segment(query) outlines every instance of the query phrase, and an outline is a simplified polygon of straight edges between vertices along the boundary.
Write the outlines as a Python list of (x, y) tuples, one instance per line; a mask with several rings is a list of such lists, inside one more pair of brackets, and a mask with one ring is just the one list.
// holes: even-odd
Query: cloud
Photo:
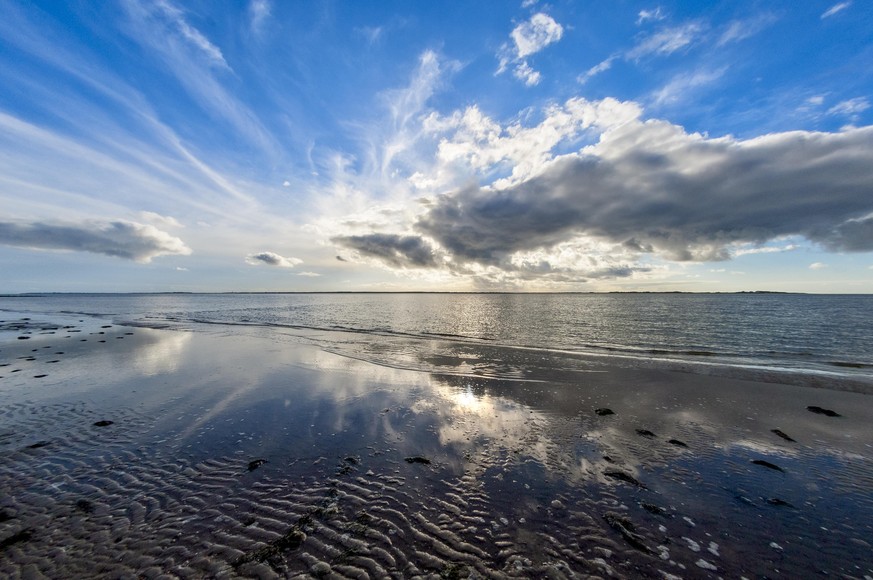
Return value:
[(424, 120), (424, 131), (442, 136), (437, 149), (437, 168), (429, 174), (413, 176), (413, 183), (425, 188), (439, 188), (451, 182), (454, 175), (464, 176), (453, 181), (467, 182), (471, 173), (486, 179), (495, 169), (504, 175), (491, 184), (499, 189), (528, 178), (540, 171), (553, 157), (552, 149), (584, 138), (598, 128), (620, 124), (637, 118), (641, 113), (640, 107), (634, 103), (622, 103), (613, 99), (590, 101), (579, 98), (571, 98), (562, 105), (551, 105), (544, 110), (544, 119), (536, 125), (527, 128), (518, 121), (504, 127), (484, 114), (475, 106), (447, 117), (432, 114)]
[(185, 12), (167, 0), (148, 2), (144, 0), (128, 0), (123, 3), (128, 15), (127, 32), (131, 38), (159, 58), (189, 95), (216, 120), (229, 125), (250, 142), (258, 145), (265, 154), (275, 156), (280, 149), (275, 139), (263, 125), (255, 113), (222, 84), (222, 79), (235, 74), (221, 50), (187, 20)]
[(267, 265), (276, 267), (291, 268), (302, 263), (302, 260), (292, 257), (285, 257), (269, 251), (246, 255), (245, 262), (251, 265)]
[(816, 262), (809, 265), (809, 269), (814, 270), (819, 270), (827, 268), (827, 264), (820, 262)]
[(438, 266), (433, 247), (419, 236), (381, 233), (347, 236), (336, 236), (330, 240), (340, 246), (355, 251), (364, 256), (373, 257), (391, 266), (399, 268), (421, 268)]
[(120, 220), (107, 222), (93, 220), (80, 223), (42, 223), (0, 222), (0, 244), (18, 247), (47, 250), (63, 250), (96, 253), (131, 260), (142, 263), (148, 263), (155, 257), (163, 255), (190, 255), (191, 251), (182, 240), (152, 226), (133, 222)]
[(667, 56), (690, 45), (698, 39), (704, 29), (703, 25), (698, 22), (690, 22), (683, 25), (671, 28), (664, 28), (653, 34), (642, 38), (638, 43), (628, 50), (619, 52), (610, 56), (577, 77), (577, 81), (582, 85), (593, 77), (612, 68), (615, 61), (620, 58), (626, 61), (633, 61), (637, 62), (646, 57), (655, 56)]
[(538, 172), (504, 188), (469, 186), (439, 197), (414, 225), (421, 238), (403, 237), (405, 246), (419, 248), (423, 245), (446, 252), (453, 261), (502, 266), (516, 253), (551, 247), (581, 237), (594, 238), (675, 261), (715, 261), (729, 259), (736, 244), (755, 244), (798, 235), (830, 251), (873, 251), (873, 200), (868, 193), (873, 177), (873, 127), (826, 133), (799, 131), (767, 135), (753, 139), (709, 138), (664, 121), (622, 117), (608, 111), (642, 112), (638, 105), (605, 101), (573, 103), (575, 107), (590, 107), (587, 125), (601, 130), (599, 142), (542, 164)]
[(771, 14), (764, 14), (754, 18), (732, 21), (722, 34), (716, 44), (718, 46), (722, 46), (734, 42), (738, 42), (751, 37), (758, 33), (772, 23), (776, 21), (776, 17)]
[(543, 13), (537, 13), (532, 16), (530, 21), (520, 24), (512, 31), (511, 36), (515, 44), (517, 57), (524, 58), (540, 51), (547, 46), (560, 40), (563, 34), (563, 27), (550, 16)]
[(323, 276), (319, 273), (308, 271), (304, 271), (306, 272), (301, 272), (296, 275), (307, 277), (319, 277)]
[(654, 94), (654, 104), (661, 105), (673, 104), (690, 96), (694, 89), (705, 86), (722, 77), (727, 69), (725, 67), (715, 70), (702, 70), (691, 73), (682, 73), (675, 76), (663, 87)]
[(271, 16), (272, 6), (269, 0), (252, 0), (249, 6), (250, 26), (251, 30), (256, 34), (260, 34), (266, 21)]
[(572, 99), (544, 108), (539, 121), (526, 126), (521, 120), (538, 116), (537, 111), (503, 124), (487, 116), (475, 105), (443, 117), (433, 112), (422, 119), (422, 131), (437, 144), (433, 164), (408, 179), (417, 188), (415, 209), (385, 216), (375, 207), (335, 221), (323, 230), (345, 260), (378, 262), (390, 269), (415, 270), (422, 275), (464, 277), (487, 284), (509, 286), (529, 280), (556, 285), (600, 278), (655, 278), (668, 272), (672, 263), (722, 261), (749, 254), (791, 251), (810, 243), (831, 252), (873, 252), (873, 200), (868, 193), (873, 177), (873, 127), (850, 128), (837, 132), (792, 131), (745, 139), (695, 134), (665, 120), (644, 118), (644, 109), (634, 101)]
[(510, 34), (514, 46), (504, 45), (499, 54), (500, 65), (497, 72), (499, 74), (505, 71), (510, 64), (514, 64), (514, 76), (529, 86), (538, 84), (541, 78), (540, 73), (534, 70), (527, 61), (526, 58), (539, 52), (549, 45), (557, 42), (563, 37), (564, 28), (547, 14), (541, 12), (533, 15), (530, 20), (517, 25)]
[(176, 219), (170, 216), (164, 216), (154, 212), (147, 211), (138, 212), (140, 219), (160, 228), (184, 228), (184, 226)]
[(520, 62), (517, 66), (513, 73), (515, 77), (524, 82), (528, 86), (534, 86), (538, 84), (541, 79), (541, 74), (530, 67), (527, 62)]
[(854, 116), (870, 108), (871, 105), (867, 99), (862, 97), (845, 100), (831, 107), (827, 112), (830, 115), (835, 115)]
[(613, 55), (602, 61), (598, 64), (592, 67), (583, 74), (576, 78), (581, 85), (585, 83), (594, 76), (611, 68), (617, 56)]
[(663, 29), (643, 39), (625, 54), (628, 60), (639, 60), (645, 57), (654, 55), (661, 56), (669, 55), (692, 44), (699, 36), (703, 30), (703, 26), (698, 22), (690, 22), (680, 26)]
[(851, 1), (847, 1), (838, 3), (832, 6), (821, 15), (820, 19), (825, 19), (830, 17), (846, 9), (851, 6), (852, 2)]
[(665, 19), (666, 16), (663, 14), (660, 6), (659, 6), (652, 10), (640, 10), (636, 23), (638, 26), (646, 22), (651, 21), (659, 21)]
[(176, 35), (197, 51), (210, 65), (230, 69), (220, 49), (209, 41), (199, 30), (192, 26), (185, 20), (183, 11), (167, 1), (160, 1), (151, 5), (155, 9), (151, 15), (164, 21), (170, 28), (175, 30)]

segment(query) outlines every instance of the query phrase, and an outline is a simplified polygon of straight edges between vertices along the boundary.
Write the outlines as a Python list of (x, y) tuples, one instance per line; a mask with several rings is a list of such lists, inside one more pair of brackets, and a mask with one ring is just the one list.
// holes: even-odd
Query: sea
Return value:
[[(511, 379), (530, 375), (530, 362), (548, 359), (548, 364), (563, 367), (594, 360), (631, 367), (651, 367), (785, 383), (867, 391), (873, 384), (873, 295), (828, 295), (761, 293), (714, 294), (662, 293), (278, 293), (174, 294), (38, 294), (0, 297), (0, 311), (33, 313), (49, 317), (59, 315), (90, 316), (126, 324), (215, 332), (224, 327), (249, 327), (254, 331), (311, 342), (329, 351), (386, 365), (453, 374), (468, 374)], [(469, 361), (472, 347), (481, 360)]]

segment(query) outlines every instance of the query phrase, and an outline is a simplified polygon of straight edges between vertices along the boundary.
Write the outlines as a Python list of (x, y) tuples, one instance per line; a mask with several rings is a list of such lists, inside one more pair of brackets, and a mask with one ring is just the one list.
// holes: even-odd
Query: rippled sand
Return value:
[[(873, 447), (871, 395), (645, 370), (555, 364), (551, 375), (531, 361), (517, 360), (518, 367), (539, 369), (536, 376), (479, 377), (400, 370), (327, 353), (284, 335), (259, 336), (242, 331), (205, 333), (122, 327), (88, 321), (6, 321), (0, 328), (0, 494), (0, 575), (7, 577), (350, 577), (354, 578), (577, 577), (794, 577), (818, 575), (873, 578)], [(808, 406), (835, 412), (839, 417), (809, 410)]]

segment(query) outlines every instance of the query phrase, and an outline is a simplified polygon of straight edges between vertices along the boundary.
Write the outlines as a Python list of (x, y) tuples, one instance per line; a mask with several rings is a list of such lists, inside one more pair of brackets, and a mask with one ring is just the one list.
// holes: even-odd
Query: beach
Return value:
[[(383, 364), (387, 359), (360, 360), (336, 348), (320, 348), (318, 337), (252, 327), (154, 328), (77, 315), (45, 317), (5, 311), (0, 328), (0, 575), (7, 577), (182, 577), (456, 578), (545, 577), (560, 578), (873, 577), (873, 406), (868, 393), (619, 364), (574, 355), (572, 364), (550, 364), (540, 352), (515, 351), (515, 364), (528, 372), (479, 373), (463, 362), (427, 372), (410, 364)], [(487, 359), (489, 347), (464, 343), (459, 360)], [(445, 355), (417, 353), (418, 360)]]

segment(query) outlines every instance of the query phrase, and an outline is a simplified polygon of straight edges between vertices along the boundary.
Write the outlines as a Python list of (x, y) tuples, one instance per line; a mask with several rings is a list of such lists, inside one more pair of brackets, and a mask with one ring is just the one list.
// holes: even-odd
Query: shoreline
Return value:
[[(657, 370), (596, 365), (579, 372), (556, 372), (537, 383), (396, 369), (350, 359), (286, 336), (227, 328), (209, 333), (85, 323), (73, 332), (2, 340), (0, 354), (0, 442), (0, 540), (4, 575), (38, 571), (49, 576), (172, 574), (180, 577), (327, 574), (411, 577), (432, 574), (496, 577), (614, 573), (618, 577), (795, 575), (814, 569), (849, 575), (873, 574), (873, 559), (864, 544), (871, 535), (873, 467), (870, 395)], [(808, 407), (839, 413), (833, 418)]]

